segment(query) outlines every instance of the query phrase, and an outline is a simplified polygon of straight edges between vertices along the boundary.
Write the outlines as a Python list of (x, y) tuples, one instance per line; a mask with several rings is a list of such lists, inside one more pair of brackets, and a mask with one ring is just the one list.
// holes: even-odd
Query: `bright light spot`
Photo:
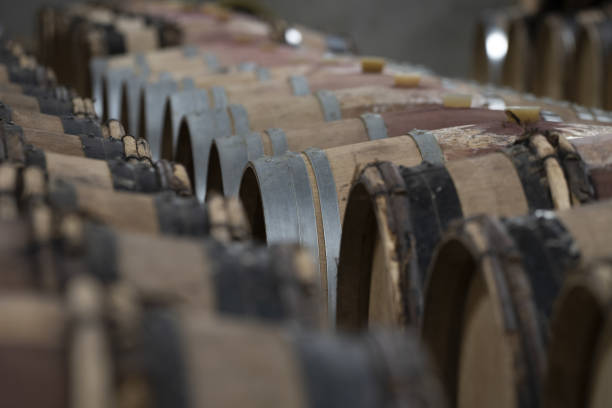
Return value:
[(294, 28), (290, 28), (285, 31), (285, 42), (290, 45), (294, 46), (298, 46), (302, 41), (302, 35), (300, 31)]
[(502, 60), (506, 56), (508, 49), (508, 42), (507, 37), (505, 33), (499, 30), (494, 30), (487, 35), (486, 40), (486, 51), (488, 58), (497, 61)]

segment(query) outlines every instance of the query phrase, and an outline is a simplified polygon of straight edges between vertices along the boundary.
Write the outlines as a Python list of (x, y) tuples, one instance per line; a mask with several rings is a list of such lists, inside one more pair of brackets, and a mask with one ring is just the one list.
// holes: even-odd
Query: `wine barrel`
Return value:
[(95, 113), (93, 109), (93, 104), (90, 99), (75, 98), (67, 99), (54, 97), (49, 95), (31, 96), (22, 93), (8, 92), (0, 92), (0, 101), (5, 105), (15, 109), (37, 112), (42, 114), (59, 116), (68, 115), (88, 115), (95, 119)]
[(92, 135), (95, 137), (102, 137), (102, 131), (100, 123), (95, 119), (89, 116), (86, 116), (81, 113), (78, 115), (51, 115), (34, 111), (35, 110), (14, 108), (5, 104), (0, 101), (0, 119), (6, 122), (14, 124), (24, 128), (38, 129), (56, 133), (63, 133), (75, 135)]
[(157, 27), (147, 26), (142, 19), (126, 17), (117, 17), (112, 23), (98, 23), (84, 20), (80, 21), (75, 21), (70, 32), (69, 52), (74, 63), (70, 72), (72, 78), (70, 82), (82, 95), (89, 95), (91, 88), (91, 79), (87, 68), (91, 59), (96, 56), (103, 56), (111, 54), (136, 53), (150, 51), (160, 47)]
[(50, 69), (38, 66), (34, 68), (24, 68), (14, 64), (0, 64), (0, 83), (3, 84), (10, 83), (27, 85), (46, 86), (54, 86), (57, 82), (54, 72)]
[[(205, 108), (227, 106), (227, 104), (242, 104), (252, 102), (260, 103), (280, 97), (312, 95), (325, 90), (338, 90), (363, 86), (384, 86), (391, 87), (397, 82), (407, 78), (411, 82), (407, 85), (402, 85), (403, 88), (417, 87), (421, 80), (419, 75), (404, 75), (395, 77), (391, 75), (379, 74), (355, 73), (353, 66), (341, 74), (338, 69), (331, 69), (332, 73), (326, 74), (326, 70), (317, 70), (306, 75), (292, 75), (287, 78), (279, 80), (266, 80), (251, 84), (242, 84), (223, 87), (215, 86), (208, 89), (190, 90), (174, 93), (168, 96), (165, 106), (162, 123), (162, 140), (178, 141), (178, 133), (181, 121), (188, 114), (198, 112)], [(162, 157), (171, 157), (175, 146), (171, 148), (162, 146)], [(438, 81), (427, 78), (423, 82)]]
[(446, 229), (457, 220), (479, 214), (510, 216), (525, 214), (541, 209), (565, 208), (597, 199), (611, 198), (607, 181), (591, 177), (591, 173), (607, 173), (607, 177), (612, 177), (611, 168), (600, 160), (612, 147), (612, 134), (578, 136), (573, 132), (565, 134), (570, 138), (565, 140), (564, 128), (557, 130), (549, 131), (547, 139), (536, 133), (499, 152), (440, 164), (424, 163), (414, 168), (405, 168), (388, 163), (374, 163), (357, 175), (347, 201), (338, 264), (338, 300), (337, 325), (345, 328), (356, 329), (369, 325), (419, 325), (422, 318), (423, 288), (435, 246)]
[(21, 94), (38, 98), (54, 98), (62, 101), (71, 100), (78, 97), (74, 92), (63, 86), (56, 86), (50, 87), (34, 85), (10, 83), (0, 83), (0, 92), (13, 93)]
[(508, 31), (508, 27), (511, 20), (520, 16), (521, 11), (513, 8), (491, 11), (485, 11), (480, 15), (476, 25), (473, 43), (472, 76), (479, 82), (484, 83), (499, 84), (501, 80), (501, 70), (507, 51)]
[(531, 91), (533, 84), (534, 44), (536, 35), (536, 28), (540, 24), (538, 16), (521, 16), (514, 19), (509, 23), (508, 36), (508, 50), (502, 66), (502, 84), (512, 88), (520, 92)]
[(584, 266), (568, 276), (555, 304), (550, 326), (550, 340), (547, 357), (547, 369), (542, 392), (542, 406), (566, 408), (575, 407), (604, 407), (610, 400), (609, 392), (610, 354), (610, 314), (608, 305), (612, 299), (611, 283), (612, 269), (608, 255), (608, 260), (600, 260)]
[(580, 28), (577, 41), (576, 66), (576, 101), (583, 105), (608, 109), (612, 109), (612, 76), (610, 64), (612, 45), (612, 21), (607, 19), (598, 23), (585, 25)]
[[(296, 66), (286, 66), (266, 68), (248, 66), (245, 71), (232, 74), (206, 75), (183, 78), (179, 83), (168, 79), (142, 86), (138, 106), (132, 104), (128, 106), (127, 118), (131, 118), (134, 109), (140, 109), (138, 122), (140, 126), (138, 136), (153, 140), (160, 139), (164, 124), (164, 115), (166, 104), (166, 99), (179, 90), (187, 91), (187, 101), (195, 101), (194, 105), (189, 109), (171, 113), (174, 115), (195, 112), (207, 107), (208, 92), (201, 88), (211, 88), (211, 98), (215, 104), (225, 108), (227, 104), (227, 95), (221, 87), (225, 85), (239, 85), (261, 82), (278, 79), (284, 80), (293, 75), (300, 75), (317, 69), (319, 63)], [(126, 94), (122, 99), (136, 102), (136, 98), (127, 95), (128, 90), (138, 87), (132, 84), (128, 84), (123, 89)], [(260, 94), (257, 102), (262, 102)], [(270, 95), (268, 99), (272, 99), (275, 95)], [(251, 101), (255, 98), (251, 97)]]
[[(242, 177), (239, 193), (252, 227), (254, 236), (269, 243), (291, 241), (312, 249), (319, 262), (322, 284), (327, 297), (329, 319), (333, 321), (335, 316), (337, 263), (340, 248), (341, 222), (344, 218), (347, 200), (355, 170), (373, 161), (390, 161), (403, 166), (414, 166), (426, 161), (441, 163), (445, 161), (498, 150), (524, 136), (526, 131), (522, 127), (502, 122), (433, 130), (429, 132), (411, 131), (408, 135), (325, 149), (308, 149), (300, 153), (290, 153), (276, 157), (263, 157), (250, 162)], [(610, 134), (609, 127), (567, 126), (568, 135)], [(542, 131), (547, 127), (554, 131), (555, 125), (540, 123)]]
[(481, 123), (504, 122), (506, 118), (504, 111), (475, 108), (450, 108), (439, 105), (417, 106), (410, 109), (394, 112), (387, 112), (380, 114), (367, 113), (358, 118), (346, 119), (306, 127), (299, 129), (269, 129), (263, 132), (215, 138), (211, 144), (206, 186), (207, 193), (218, 192), (228, 196), (237, 195), (243, 171), (248, 162), (264, 156), (279, 156), (288, 151), (299, 152), (311, 147), (323, 149), (363, 142), (389, 137), (401, 136), (414, 129), (428, 130)]
[[(16, 125), (0, 124), (0, 140), (6, 145), (6, 159), (13, 162), (18, 162), (23, 159), (28, 144), (47, 152), (105, 160), (116, 159), (128, 159), (129, 155), (129, 145), (125, 145), (123, 140), (98, 137), (91, 135), (73, 135), (30, 128), (23, 128)], [(132, 137), (131, 141), (136, 141)]]
[(183, 196), (191, 195), (191, 184), (183, 166), (179, 164), (165, 161), (158, 161), (152, 165), (150, 160), (142, 162), (127, 162), (123, 160), (101, 160), (48, 152), (43, 151), (31, 145), (26, 145), (24, 150), (13, 149), (12, 153), (23, 153), (22, 157), (13, 156), (12, 162), (22, 163), (27, 166), (35, 166), (44, 170), (50, 180), (63, 179), (71, 183), (88, 185), (104, 189), (149, 193), (169, 190)]
[[(288, 48), (277, 48), (269, 50), (251, 46), (228, 46), (216, 47), (208, 46), (204, 47), (186, 46), (174, 52), (166, 51), (156, 59), (152, 56), (148, 58), (136, 55), (125, 55), (122, 60), (113, 59), (108, 61), (95, 59), (91, 66), (93, 77), (98, 78), (97, 86), (94, 80), (94, 91), (94, 96), (98, 95), (101, 101), (104, 101), (104, 77), (107, 79), (109, 90), (107, 91), (112, 102), (107, 102), (110, 114), (121, 111), (117, 107), (117, 96), (123, 83), (127, 82), (128, 86), (135, 87), (144, 83), (154, 81), (170, 74), (176, 79), (180, 79), (193, 76), (196, 83), (206, 80), (206, 75), (221, 74), (227, 71), (232, 72), (236, 70), (261, 67), (269, 68), (300, 65), (321, 61), (321, 55), (305, 55)], [(249, 75), (243, 74), (243, 80), (259, 80), (261, 75)], [(255, 74), (266, 74), (266, 70), (255, 70)], [(224, 67), (236, 66), (236, 69), (228, 69)], [(217, 77), (217, 80), (223, 81), (223, 77)], [(201, 85), (211, 85), (211, 81)], [(175, 56), (178, 51), (182, 57)], [(131, 68), (130, 64), (137, 65)], [(104, 108), (100, 104), (99, 109)], [(169, 56), (175, 57), (170, 60)]]
[(604, 201), (556, 213), (544, 211), (522, 218), (499, 219), (491, 217), (477, 217), (457, 225), (448, 232), (439, 245), (430, 268), (425, 297), (422, 336), (432, 352), (448, 396), (454, 406), (486, 407), (492, 404), (505, 407), (539, 406), (542, 381), (546, 366), (546, 351), (549, 343), (550, 319), (554, 303), (567, 273), (583, 261), (609, 255), (609, 243), (612, 224), (612, 202)]
[(46, 182), (44, 173), (38, 167), (26, 167), (17, 180), (22, 187), (20, 208), (25, 208), (32, 202), (46, 202), (57, 214), (69, 214), (75, 212), (87, 219), (121, 230), (153, 235), (212, 236), (223, 242), (246, 240), (250, 236), (249, 227), (240, 202), (236, 199), (225, 199), (218, 196), (212, 196), (207, 205), (200, 204), (194, 197), (177, 197), (174, 192), (167, 192), (143, 194), (132, 192), (111, 191), (80, 184), (73, 184), (60, 178)]
[[(0, 278), (2, 292), (22, 290), (36, 290), (46, 292), (62, 291), (77, 276), (89, 275), (107, 287), (126, 286), (146, 302), (197, 307), (203, 315), (213, 313), (238, 315), (267, 320), (295, 320), (301, 324), (319, 326), (317, 283), (313, 278), (313, 264), (309, 255), (297, 246), (287, 245), (265, 248), (247, 243), (221, 243), (213, 239), (192, 239), (131, 233), (84, 222), (74, 215), (63, 217), (54, 225), (53, 218), (58, 217), (45, 206), (34, 206), (31, 211), (29, 223), (21, 222), (21, 227), (16, 227), (16, 221), (6, 221), (9, 230), (16, 230), (16, 242), (3, 251), (3, 255), (12, 256), (16, 268)], [(173, 270), (173, 279), (168, 279), (168, 270)], [(45, 251), (50, 248), (52, 255), (49, 260)]]
[[(427, 356), (413, 333), (379, 332), (357, 336), (344, 336), (272, 326), (254, 322), (206, 317), (192, 309), (175, 311), (152, 307), (146, 308), (128, 328), (117, 330), (118, 340), (107, 332), (102, 310), (103, 297), (92, 295), (91, 283), (80, 281), (71, 286), (67, 301), (19, 293), (2, 298), (1, 316), (6, 324), (17, 324), (26, 312), (33, 319), (0, 336), (0, 352), (7, 361), (15, 361), (16, 367), (2, 366), (2, 372), (17, 383), (27, 380), (38, 386), (36, 393), (28, 392), (22, 387), (10, 387), (11, 381), (4, 382), (1, 386), (7, 401), (18, 407), (44, 402), (48, 407), (79, 406), (87, 401), (104, 406), (106, 402), (129, 399), (134, 402), (168, 403), (175, 407), (188, 402), (192, 407), (267, 406), (301, 407), (348, 406), (359, 408), (377, 407), (389, 403), (405, 406), (445, 407), (439, 381), (431, 370)], [(121, 334), (139, 341), (121, 343)], [(113, 345), (122, 352), (109, 353)], [(137, 357), (138, 364), (128, 364)], [(78, 319), (88, 315), (87, 322)]]
[[(248, 134), (254, 131), (263, 131), (270, 128), (295, 129), (319, 123), (331, 122), (345, 118), (357, 118), (361, 115), (370, 111), (387, 112), (403, 110), (420, 105), (440, 105), (448, 94), (443, 85), (421, 86), (410, 89), (402, 89), (394, 87), (369, 86), (332, 91), (319, 91), (315, 95), (296, 97), (276, 98), (272, 100), (254, 101), (240, 105), (231, 104), (225, 109), (218, 108), (187, 115), (180, 124), (175, 153), (175, 160), (185, 165), (195, 185), (197, 195), (202, 199), (205, 195), (210, 146), (215, 137), (225, 137), (234, 134)], [(487, 101), (475, 92), (473, 99), (467, 98), (467, 105), (481, 106)], [(162, 149), (166, 146), (165, 154), (171, 147), (170, 143), (166, 138), (161, 145)], [(155, 141), (148, 139), (153, 153)]]
[(550, 14), (543, 18), (536, 34), (534, 58), (536, 67), (533, 90), (535, 94), (558, 99), (572, 99), (573, 91), (572, 87), (575, 76), (575, 69), (573, 65), (575, 61), (577, 21), (559, 14)]
[(46, 152), (104, 160), (122, 159), (131, 162), (151, 162), (150, 151), (146, 140), (134, 138), (126, 134), (120, 123), (116, 121), (110, 121), (100, 127), (101, 137), (91, 134), (74, 135), (30, 128), (25, 128), (12, 124), (0, 124), (0, 140), (4, 146), (0, 158), (13, 163), (25, 163), (30, 146)]

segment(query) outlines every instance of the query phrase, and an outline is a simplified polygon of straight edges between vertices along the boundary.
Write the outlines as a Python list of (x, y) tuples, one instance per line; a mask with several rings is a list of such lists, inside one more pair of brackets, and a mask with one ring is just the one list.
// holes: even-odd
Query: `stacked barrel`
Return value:
[(612, 79), (609, 68), (612, 16), (609, 1), (523, 1), (520, 6), (498, 10), (487, 10), (480, 18), (476, 28), (473, 59), (474, 77), (479, 81), (501, 84), (521, 92), (529, 92), (539, 96), (562, 100), (568, 100), (593, 109), (612, 110)]
[[(0, 396), (7, 406), (338, 407), (558, 407), (597, 407), (609, 404), (612, 366), (610, 334), (612, 190), (612, 114), (570, 103), (438, 76), (417, 67), (345, 53), (341, 41), (302, 27), (243, 14), (219, 5), (187, 6), (166, 2), (130, 2), (112, 9), (88, 5), (39, 13), (82, 23), (86, 33), (101, 30), (91, 15), (108, 15), (103, 32), (139, 46), (145, 43), (125, 35), (125, 17), (171, 25), (177, 44), (148, 50), (128, 48), (94, 54), (75, 44), (75, 66), (90, 73), (93, 100), (59, 85), (53, 70), (42, 65), (5, 37), (0, 50), (0, 260), (4, 266), (0, 281)], [(58, 57), (50, 51), (44, 61)]]

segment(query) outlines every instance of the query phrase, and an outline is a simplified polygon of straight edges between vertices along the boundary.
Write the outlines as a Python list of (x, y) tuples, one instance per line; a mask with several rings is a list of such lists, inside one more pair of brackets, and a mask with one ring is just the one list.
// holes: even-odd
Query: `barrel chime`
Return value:
[[(584, 106), (487, 85), (441, 77), (419, 67), (353, 55), (351, 41), (280, 20), (252, 2), (180, 3), (163, 0), (47, 7), (38, 12), (39, 46), (36, 58), (8, 37), (0, 38), (0, 404), (9, 407), (238, 407), (513, 407), (602, 407), (610, 404), (612, 372), (612, 128), (612, 115), (585, 98)], [(570, 64), (552, 63), (538, 72), (539, 94), (565, 98)], [(570, 60), (557, 31), (569, 20), (547, 16), (546, 59)], [(606, 59), (592, 43), (576, 49), (575, 69), (596, 70), (583, 55)], [(596, 25), (572, 25), (572, 29), (602, 43), (605, 31), (601, 9)], [(480, 40), (505, 32), (507, 20), (490, 14)], [(594, 92), (582, 89), (575, 95), (606, 95), (605, 86), (594, 82)], [(535, 25), (518, 14), (523, 32), (529, 40)], [(557, 2), (529, 2), (533, 10), (550, 11)], [(483, 76), (493, 73), (484, 61), (478, 66)], [(586, 5), (572, 0), (563, 11)], [(507, 64), (519, 65), (508, 50)]]

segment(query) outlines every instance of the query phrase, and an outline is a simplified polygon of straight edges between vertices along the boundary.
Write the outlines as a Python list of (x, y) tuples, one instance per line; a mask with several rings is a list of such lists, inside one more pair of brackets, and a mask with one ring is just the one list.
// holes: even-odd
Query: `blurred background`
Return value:
[[(301, 23), (326, 32), (347, 35), (355, 41), (358, 51), (363, 54), (372, 54), (425, 65), (442, 75), (456, 77), (468, 77), (471, 72), (472, 44), (475, 33), (476, 21), (484, 10), (513, 5), (517, 1), (507, 0), (312, 0), (307, 1), (293, 0), (261, 0), (261, 2), (289, 21)], [(1, 20), (12, 35), (28, 45), (33, 43), (35, 27), (35, 13), (40, 6), (69, 4), (76, 0), (29, 0), (11, 1), (5, 0), (0, 3)]]

